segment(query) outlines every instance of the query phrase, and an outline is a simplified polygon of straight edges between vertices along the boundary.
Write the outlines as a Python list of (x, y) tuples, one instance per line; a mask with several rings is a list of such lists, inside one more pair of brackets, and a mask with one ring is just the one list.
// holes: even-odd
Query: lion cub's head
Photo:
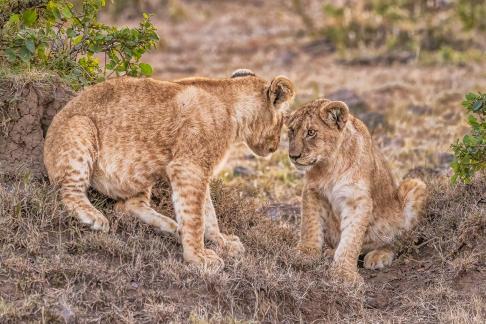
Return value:
[(342, 140), (343, 132), (344, 128), (349, 117), (349, 110), (346, 104), (340, 101), (330, 101), (326, 99), (317, 99), (302, 106), (292, 113), (285, 122), (288, 127), (289, 147), (289, 155), (290, 159), (295, 166), (300, 169), (306, 169), (321, 161), (331, 158), (339, 147)]
[(287, 78), (283, 76), (277, 76), (270, 83), (256, 76), (250, 70), (238, 70), (233, 73), (232, 78), (237, 79), (241, 82), (251, 85), (258, 95), (257, 96), (244, 94), (239, 98), (236, 111), (237, 118), (245, 124), (245, 131), (243, 135), (245, 142), (254, 153), (261, 156), (265, 156), (276, 151), (278, 148), (280, 140), (281, 129), (283, 125), (283, 111), (289, 107), (295, 96), (295, 90), (291, 81)]

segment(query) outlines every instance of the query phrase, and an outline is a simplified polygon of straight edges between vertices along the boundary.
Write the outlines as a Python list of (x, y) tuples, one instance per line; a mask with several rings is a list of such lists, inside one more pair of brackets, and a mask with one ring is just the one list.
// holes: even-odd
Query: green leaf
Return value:
[(469, 115), (468, 118), (468, 123), (473, 127), (478, 127), (479, 125), (478, 120), (477, 122), (477, 118), (472, 115)]
[(73, 45), (78, 45), (82, 40), (83, 39), (83, 35), (79, 35), (75, 37), (74, 37), (72, 41)]
[(474, 112), (478, 112), (481, 108), (484, 102), (480, 100), (476, 100), (473, 105), (472, 109)]
[(36, 54), (40, 59), (45, 60), (47, 59), (46, 49), (44, 45), (41, 45), (37, 47)]
[(20, 15), (18, 14), (12, 14), (9, 19), (8, 22), (9, 24), (18, 25), (20, 22)]
[(33, 40), (31, 39), (26, 39), (24, 42), (25, 48), (27, 48), (29, 52), (33, 54), (35, 51), (35, 44)]
[(19, 52), (19, 56), (21, 60), (25, 63), (31, 62), (30, 61), (32, 57), (32, 53), (27, 49), (28, 48), (22, 47)]
[(477, 139), (474, 137), (470, 135), (465, 135), (463, 138), (463, 143), (469, 146), (473, 146), (477, 144)]
[(73, 17), (73, 16), (70, 10), (67, 6), (61, 6), (60, 11), (63, 17), (68, 19)]
[(5, 49), (4, 53), (7, 59), (10, 63), (15, 63), (15, 62), (17, 59), (17, 55), (15, 51), (11, 48), (6, 48), (8, 49)]
[(145, 76), (151, 76), (153, 72), (152, 66), (149, 64), (145, 63), (141, 63), (139, 64), (141, 71), (141, 73)]
[(37, 18), (37, 13), (35, 9), (31, 8), (29, 8), (24, 11), (22, 15), (22, 20), (25, 25), (29, 27), (33, 25), (36, 22)]
[(469, 92), (471, 93), (467, 93), (465, 96), (466, 99), (468, 100), (472, 100), (476, 99), (477, 95), (475, 93)]
[(74, 38), (76, 34), (73, 28), (68, 28), (66, 31), (66, 35), (70, 38)]

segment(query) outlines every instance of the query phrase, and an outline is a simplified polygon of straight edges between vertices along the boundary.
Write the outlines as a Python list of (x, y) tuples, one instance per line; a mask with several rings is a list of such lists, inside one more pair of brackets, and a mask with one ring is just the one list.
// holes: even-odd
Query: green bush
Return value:
[[(97, 19), (99, 11), (105, 6), (105, 0), (84, 0), (76, 7), (73, 2), (65, 0), (35, 1), (7, 1), (1, 5), (3, 13), (10, 11), (7, 21), (3, 23), (0, 39), (1, 60), (10, 67), (17, 68), (24, 68), (39, 67), (55, 71), (62, 77), (68, 80), (74, 88), (98, 82), (107, 77), (114, 75), (148, 76), (152, 74), (152, 67), (148, 64), (140, 62), (142, 54), (157, 45), (159, 39), (155, 28), (150, 21), (149, 15), (144, 14), (142, 20), (137, 28), (118, 28), (100, 23)], [(104, 65), (100, 65), (100, 60), (104, 60)]]
[(452, 179), (454, 183), (459, 179), (465, 183), (469, 183), (476, 172), (486, 169), (486, 93), (481, 93), (477, 94), (473, 93), (468, 93), (463, 102), (463, 106), (471, 113), (468, 118), (468, 122), (471, 127), (471, 132), (463, 137), (462, 141), (459, 141), (451, 146), (454, 152), (455, 158), (451, 165), (454, 172)]

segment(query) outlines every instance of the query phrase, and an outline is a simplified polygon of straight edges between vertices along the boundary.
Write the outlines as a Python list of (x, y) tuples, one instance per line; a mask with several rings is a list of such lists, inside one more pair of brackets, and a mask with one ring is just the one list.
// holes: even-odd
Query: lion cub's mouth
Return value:
[(292, 161), (292, 162), (296, 168), (297, 169), (302, 171), (306, 171), (310, 169), (315, 163), (316, 165), (317, 159), (316, 159), (311, 162), (305, 164), (294, 161)]

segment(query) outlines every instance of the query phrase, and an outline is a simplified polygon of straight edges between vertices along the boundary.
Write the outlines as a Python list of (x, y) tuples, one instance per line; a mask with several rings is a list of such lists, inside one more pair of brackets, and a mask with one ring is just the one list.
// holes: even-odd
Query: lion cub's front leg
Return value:
[(179, 228), (180, 235), (183, 248), (183, 256), (186, 261), (197, 265), (223, 267), (223, 260), (213, 251), (204, 247), (204, 212), (206, 199), (206, 195), (209, 185), (209, 178), (201, 168), (186, 161), (181, 162), (177, 161), (172, 161), (167, 168), (167, 172), (172, 188), (172, 197)]
[(220, 231), (216, 214), (210, 193), (209, 188), (206, 194), (205, 211), (205, 238), (210, 241), (220, 246), (226, 250), (230, 256), (237, 256), (243, 254), (245, 250), (238, 236), (234, 235), (229, 235), (221, 233)]
[(300, 253), (312, 256), (318, 256), (321, 254), (323, 243), (323, 235), (322, 212), (328, 212), (323, 210), (319, 195), (313, 190), (308, 188), (304, 188), (302, 198), (302, 209), (300, 239), (297, 248)]
[(340, 223), (341, 233), (340, 240), (336, 249), (334, 256), (333, 272), (340, 277), (347, 281), (356, 282), (361, 282), (362, 278), (357, 271), (357, 260), (361, 250), (366, 232), (369, 224), (372, 210), (372, 201), (369, 195), (351, 190), (354, 194), (350, 197), (346, 197), (341, 203)]

